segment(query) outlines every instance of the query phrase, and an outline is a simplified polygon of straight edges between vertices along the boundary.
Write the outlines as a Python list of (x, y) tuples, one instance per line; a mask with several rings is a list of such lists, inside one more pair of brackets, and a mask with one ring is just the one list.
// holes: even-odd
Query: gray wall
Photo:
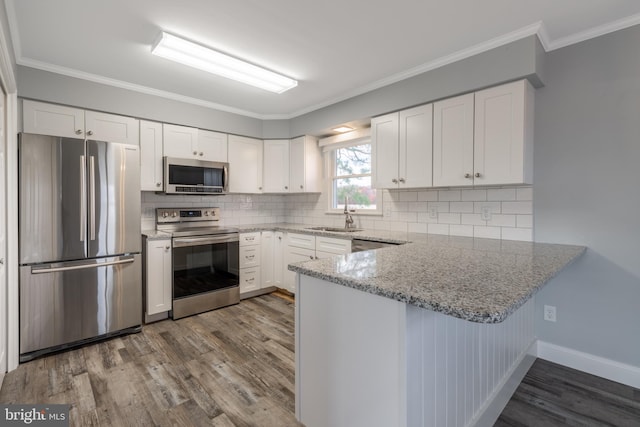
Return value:
[[(545, 87), (536, 91), (536, 115), (534, 157), (534, 235), (536, 241), (582, 244), (589, 247), (587, 254), (543, 289), (537, 299), (537, 332), (542, 340), (640, 367), (640, 49), (640, 25), (549, 53), (546, 59)], [(557, 323), (542, 321), (543, 304), (557, 306)]]

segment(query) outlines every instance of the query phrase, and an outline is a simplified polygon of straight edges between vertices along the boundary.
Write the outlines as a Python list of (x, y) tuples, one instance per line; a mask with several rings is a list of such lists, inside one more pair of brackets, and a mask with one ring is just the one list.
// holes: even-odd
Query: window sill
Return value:
[[(368, 212), (362, 210), (354, 212), (350, 212), (351, 215), (360, 216), (377, 216), (382, 217), (384, 213), (375, 211), (376, 212)], [(331, 211), (333, 210), (331, 210), (325, 211), (325, 214), (332, 215), (345, 215), (343, 211), (337, 211), (339, 210)]]

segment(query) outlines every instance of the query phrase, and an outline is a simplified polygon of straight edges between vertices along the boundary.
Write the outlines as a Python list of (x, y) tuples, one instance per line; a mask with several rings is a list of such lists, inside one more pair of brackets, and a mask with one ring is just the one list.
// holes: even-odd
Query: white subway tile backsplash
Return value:
[(492, 202), (486, 201), (488, 202), (474, 202), (474, 213), (482, 213), (483, 208), (488, 207), (491, 213), (493, 214), (497, 214), (501, 213), (501, 202), (495, 201), (490, 201)]
[(532, 205), (532, 201), (517, 201), (513, 202), (509, 201), (503, 201), (502, 204), (502, 213), (509, 214), (532, 214), (533, 212)]
[(408, 232), (413, 233), (427, 233), (428, 224), (424, 223), (408, 223)]
[(486, 238), (501, 239), (501, 227), (492, 227), (474, 226), (474, 237), (482, 238)]
[(461, 201), (487, 201), (487, 189), (470, 189), (468, 190), (461, 190)]
[(448, 235), (449, 233), (449, 225), (445, 224), (436, 224), (430, 223), (432, 224), (428, 224), (428, 233), (435, 234)]
[(428, 202), (427, 206), (427, 210), (429, 211), (433, 208), (436, 208), (438, 213), (448, 213), (449, 211), (449, 202)]
[(408, 210), (411, 212), (426, 212), (428, 209), (428, 203), (426, 202), (415, 202), (411, 203), (408, 203)]
[(487, 221), (482, 220), (481, 216), (478, 212), (478, 214), (467, 214), (463, 213), (462, 215), (461, 213), (461, 222), (462, 224), (473, 225), (486, 226)]
[(512, 227), (516, 227), (516, 215), (498, 214), (493, 214), (487, 224), (489, 226)]
[(525, 187), (523, 188), (517, 188), (516, 191), (516, 199), (522, 201), (529, 201), (533, 200), (533, 191), (532, 187)]
[(439, 213), (438, 216), (438, 223), (441, 224), (460, 224), (461, 218), (461, 214), (459, 213)]
[(408, 202), (417, 201), (418, 199), (417, 200), (418, 193), (415, 191), (407, 191), (405, 192), (400, 192), (399, 195), (399, 200), (402, 201)]
[(450, 212), (455, 213), (473, 213), (474, 211), (474, 203), (470, 201), (466, 201), (464, 202), (450, 202), (449, 208)]
[(436, 190), (431, 190), (427, 191), (419, 191), (418, 194), (418, 201), (428, 201), (426, 202), (433, 201), (438, 201), (438, 191)]
[(516, 218), (516, 227), (521, 228), (533, 228), (533, 215), (517, 215)]
[(450, 225), (449, 228), (449, 234), (453, 236), (473, 237), (473, 233), (474, 227), (471, 225)]
[(501, 238), (504, 240), (532, 241), (533, 236), (532, 229), (528, 228), (503, 228), (501, 231)]
[(503, 201), (516, 200), (516, 188), (502, 188), (500, 189), (491, 189), (487, 190), (487, 201)]
[(460, 201), (461, 199), (461, 190), (439, 190), (438, 193), (438, 201)]

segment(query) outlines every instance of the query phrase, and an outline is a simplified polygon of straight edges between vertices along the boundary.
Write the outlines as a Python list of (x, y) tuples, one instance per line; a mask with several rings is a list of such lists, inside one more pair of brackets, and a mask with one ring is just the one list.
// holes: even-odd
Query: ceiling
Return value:
[[(546, 49), (550, 50), (619, 29), (640, 23), (640, 3), (636, 0), (421, 0), (386, 0), (255, 0), (233, 1), (199, 0), (120, 0), (98, 1), (76, 0), (5, 0), (17, 63), (23, 65), (264, 119), (290, 118), (517, 39), (537, 33)], [(281, 94), (274, 94), (200, 71), (151, 55), (150, 49), (162, 29), (300, 80), (298, 87)]]

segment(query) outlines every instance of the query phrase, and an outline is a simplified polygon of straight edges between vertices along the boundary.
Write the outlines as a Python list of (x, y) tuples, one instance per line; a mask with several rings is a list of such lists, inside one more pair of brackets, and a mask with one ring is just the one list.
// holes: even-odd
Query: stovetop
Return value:
[(156, 228), (157, 230), (169, 233), (174, 237), (198, 236), (207, 235), (238, 233), (238, 229), (230, 227), (225, 227), (219, 226), (220, 212), (219, 208), (206, 207), (204, 208), (160, 208), (156, 209)]
[(180, 228), (172, 230), (168, 230), (164, 228), (157, 228), (159, 230), (170, 233), (174, 237), (184, 237), (197, 236), (212, 235), (223, 234), (238, 233), (239, 230), (237, 228), (227, 227), (221, 227), (215, 226), (213, 227), (200, 227)]

